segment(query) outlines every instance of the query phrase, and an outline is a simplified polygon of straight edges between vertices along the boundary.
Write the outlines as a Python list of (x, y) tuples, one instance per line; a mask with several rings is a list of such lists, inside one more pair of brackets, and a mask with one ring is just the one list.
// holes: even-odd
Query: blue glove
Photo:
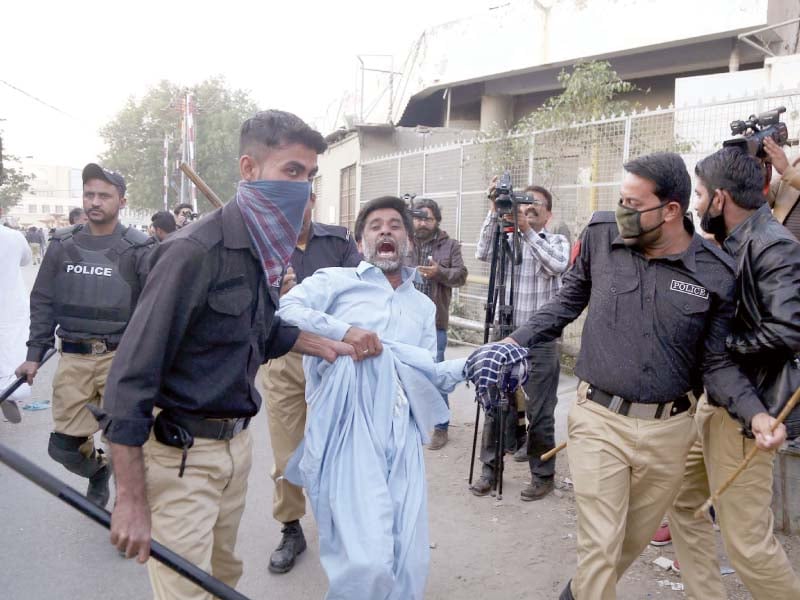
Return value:
[(465, 377), (475, 385), (478, 397), (482, 400), (485, 407), (493, 403), (489, 392), (490, 388), (496, 388), (501, 392), (512, 393), (527, 382), (528, 376), (527, 348), (508, 343), (492, 343), (480, 347), (467, 359), (464, 370)]

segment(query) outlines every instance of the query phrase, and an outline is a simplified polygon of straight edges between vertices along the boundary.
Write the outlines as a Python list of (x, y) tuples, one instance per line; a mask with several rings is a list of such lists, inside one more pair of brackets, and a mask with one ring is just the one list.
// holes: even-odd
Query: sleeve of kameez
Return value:
[(327, 313), (336, 292), (336, 278), (329, 273), (327, 269), (321, 269), (294, 287), (280, 299), (280, 309), (277, 314), (283, 322), (296, 326), (301, 330), (319, 335), (326, 338), (341, 341), (346, 334), (351, 325)]

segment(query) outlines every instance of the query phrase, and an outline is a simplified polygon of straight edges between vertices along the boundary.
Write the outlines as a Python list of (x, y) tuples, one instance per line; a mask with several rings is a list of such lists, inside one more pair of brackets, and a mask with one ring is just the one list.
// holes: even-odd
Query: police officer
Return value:
[[(305, 515), (305, 501), (302, 489), (288, 482), (283, 476), (288, 461), (303, 438), (306, 415), (305, 382), (301, 354), (291, 352), (270, 361), (259, 369), (258, 381), (266, 393), (266, 405), (274, 463), (271, 476), (275, 483), (273, 498), (273, 517), (282, 524), (282, 539), (270, 559), (268, 570), (274, 573), (285, 573), (291, 570), (297, 556), (305, 550), (306, 543), (299, 519)], [(323, 224), (312, 221), (312, 213), (316, 199), (313, 193), (303, 215), (303, 226), (291, 258), (291, 267), (284, 278), (281, 295), (322, 267), (358, 267), (361, 257), (350, 231), (345, 227)]]
[[(111, 445), (117, 493), (111, 525), (111, 542), (130, 556), (147, 561), (151, 535), (229, 585), (235, 586), (242, 573), (242, 561), (234, 554), (238, 530), (245, 503), (247, 481), (252, 462), (252, 443), (248, 426), (261, 404), (254, 382), (259, 365), (292, 349), (334, 360), (338, 354), (355, 355), (351, 345), (300, 332), (274, 318), (282, 275), (297, 241), (310, 192), (310, 183), (317, 171), (317, 155), (326, 149), (324, 138), (293, 114), (275, 110), (260, 112), (243, 124), (240, 136), (240, 181), (235, 199), (189, 227), (176, 231), (154, 249), (149, 278), (109, 376), (102, 427)], [(148, 567), (156, 599), (208, 598), (202, 590), (159, 563), (150, 560)]]
[(646, 545), (678, 490), (687, 454), (695, 438), (692, 393), (705, 387), (724, 402), (757, 398), (754, 389), (726, 354), (725, 341), (731, 327), (735, 279), (731, 262), (722, 251), (696, 233), (686, 214), (689, 204), (691, 182), (682, 159), (675, 153), (656, 153), (627, 162), (616, 213), (596, 212), (580, 238), (577, 259), (565, 276), (560, 293), (504, 341), (530, 347), (554, 339), (589, 306), (575, 373), (580, 379), (577, 401), (568, 415), (568, 457), (576, 495), (578, 564), (575, 576), (561, 594), (561, 600), (612, 600), (617, 581)]
[(45, 255), (31, 294), (31, 321), (27, 360), (16, 371), (18, 376), (26, 376), (29, 384), (33, 382), (43, 355), (54, 343), (53, 329), (61, 340), (61, 357), (53, 382), (52, 410), (55, 431), (50, 436), (48, 451), (51, 457), (72, 472), (90, 479), (86, 497), (103, 507), (109, 499), (108, 481), (111, 471), (101, 449), (94, 448), (93, 435), (98, 429), (96, 420), (85, 406), (101, 404), (107, 376), (115, 350), (129, 321), (147, 273), (146, 257), (151, 246), (146, 235), (132, 227), (124, 227), (119, 221), (119, 210), (126, 205), (124, 177), (90, 162), (83, 170), (83, 207), (89, 222), (63, 229), (53, 238), (51, 248)]

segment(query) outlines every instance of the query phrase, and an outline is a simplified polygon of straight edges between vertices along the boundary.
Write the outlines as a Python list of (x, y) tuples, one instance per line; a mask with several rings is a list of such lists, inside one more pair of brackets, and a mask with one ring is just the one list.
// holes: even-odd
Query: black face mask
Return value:
[(710, 201), (706, 211), (701, 218), (700, 225), (702, 230), (714, 236), (717, 242), (721, 244), (727, 238), (727, 232), (723, 214), (722, 212), (716, 216), (711, 216), (711, 201)]

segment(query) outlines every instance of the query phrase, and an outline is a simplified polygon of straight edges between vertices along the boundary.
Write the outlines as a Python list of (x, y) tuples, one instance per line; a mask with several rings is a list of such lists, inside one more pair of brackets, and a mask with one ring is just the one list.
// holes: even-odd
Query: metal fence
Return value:
[[(520, 140), (478, 140), (385, 156), (361, 163), (360, 203), (381, 195), (412, 193), (435, 199), (442, 208), (442, 229), (461, 241), (464, 256), (470, 275), (488, 276), (488, 265), (475, 259), (474, 254), (480, 228), (488, 209), (486, 189), (498, 151), (506, 157), (506, 167), (511, 170), (515, 188), (535, 183), (547, 187), (553, 193), (553, 218), (549, 228), (565, 233), (574, 241), (595, 210), (613, 210), (617, 199), (625, 160), (655, 151), (668, 150), (679, 152), (684, 158), (691, 174), (698, 160), (721, 147), (722, 141), (730, 137), (729, 122), (782, 105), (788, 109), (783, 117), (792, 135), (800, 129), (800, 88), (688, 107), (660, 109), (577, 124), (558, 130), (537, 131), (527, 136), (521, 152), (503, 151), (498, 145)], [(472, 281), (455, 292), (451, 310), (462, 317), (482, 322), (486, 292), (485, 284)], [(580, 343), (582, 317), (566, 329), (563, 337), (565, 349), (575, 352)]]

